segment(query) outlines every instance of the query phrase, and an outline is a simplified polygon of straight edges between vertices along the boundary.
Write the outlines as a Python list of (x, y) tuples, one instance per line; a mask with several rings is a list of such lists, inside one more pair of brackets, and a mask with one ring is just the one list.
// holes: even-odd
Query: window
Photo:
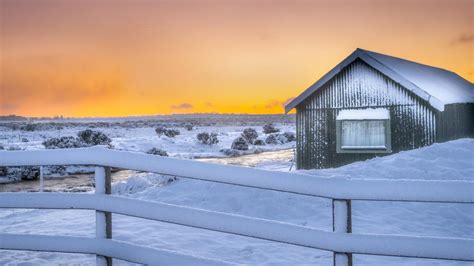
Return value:
[(384, 109), (360, 109), (358, 110), (344, 110), (340, 111), (336, 119), (337, 149), (338, 153), (391, 153), (390, 126), (390, 118), (388, 110)]

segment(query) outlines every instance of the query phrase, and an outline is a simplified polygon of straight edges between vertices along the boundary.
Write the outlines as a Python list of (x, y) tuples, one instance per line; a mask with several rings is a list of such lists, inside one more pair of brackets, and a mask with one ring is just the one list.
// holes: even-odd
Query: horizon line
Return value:
[(294, 113), (290, 113), (286, 114), (284, 112), (280, 113), (257, 114), (255, 113), (233, 113), (211, 112), (197, 112), (193, 113), (180, 113), (162, 114), (140, 115), (111, 116), (65, 116), (61, 115), (49, 116), (26, 116), (13, 114), (5, 115), (0, 115), (1, 118), (11, 117), (15, 117), (29, 119), (45, 120), (50, 119), (93, 119), (118, 118), (116, 119), (123, 118), (143, 118), (152, 117), (175, 116), (200, 115), (230, 115), (237, 116), (241, 115), (256, 116), (262, 116), (281, 115), (285, 116), (286, 115), (294, 115)]

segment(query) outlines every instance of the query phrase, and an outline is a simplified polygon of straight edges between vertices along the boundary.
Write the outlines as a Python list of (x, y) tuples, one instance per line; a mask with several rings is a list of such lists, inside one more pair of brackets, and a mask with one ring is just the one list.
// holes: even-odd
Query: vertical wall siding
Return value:
[(453, 104), (445, 105), (445, 110), (437, 114), (437, 120), (438, 124), (434, 126), (437, 130), (436, 142), (442, 142), (460, 138), (470, 137), (474, 137), (474, 103), (459, 103), (457, 104)]
[(297, 141), (297, 168), (302, 169), (335, 167), (356, 161), (368, 159), (382, 154), (336, 154), (336, 116), (341, 109), (379, 108), (381, 107), (389, 109), (391, 118), (392, 142), (392, 151), (395, 153), (403, 150), (407, 150), (433, 144), (436, 140), (436, 118), (437, 112), (429, 105), (412, 93), (363, 62), (358, 60), (348, 66), (320, 89), (297, 107), (296, 131), (298, 136)]

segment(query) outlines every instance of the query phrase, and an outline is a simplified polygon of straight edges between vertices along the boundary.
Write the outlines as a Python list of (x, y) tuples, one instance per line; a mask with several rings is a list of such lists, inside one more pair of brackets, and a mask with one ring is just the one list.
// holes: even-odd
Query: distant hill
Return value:
[(26, 117), (14, 115), (7, 115), (5, 116), (0, 116), (0, 121), (32, 121), (51, 120), (60, 120), (64, 119), (63, 116), (45, 117)]
[(29, 118), (15, 115), (8, 115), (6, 116), (0, 116), (0, 121), (22, 121), (29, 120), (27, 119)]

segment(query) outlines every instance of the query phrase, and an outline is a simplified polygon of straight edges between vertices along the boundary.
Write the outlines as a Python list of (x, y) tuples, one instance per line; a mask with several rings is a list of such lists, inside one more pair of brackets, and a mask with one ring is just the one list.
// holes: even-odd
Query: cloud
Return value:
[(190, 103), (183, 103), (176, 105), (172, 105), (171, 108), (177, 110), (188, 110), (193, 108), (193, 104), (192, 106)]
[(474, 42), (474, 34), (470, 33), (464, 33), (459, 36), (454, 40), (452, 42), (453, 45), (461, 44), (470, 43)]
[(273, 100), (268, 103), (264, 105), (266, 106), (263, 106), (268, 109), (273, 109), (271, 108), (277, 107), (281, 105), (281, 102), (277, 100)]
[(3, 111), (7, 112), (11, 112), (17, 110), (19, 107), (19, 105), (12, 103), (4, 102), (6, 103), (0, 103), (0, 109)]
[(206, 102), (205, 105), (207, 107), (212, 108), (216, 106), (214, 104), (210, 102)]
[(282, 107), (284, 108), (286, 104), (287, 104), (292, 101), (296, 97), (291, 97), (284, 100), (273, 100), (267, 103), (264, 107), (267, 109), (272, 109), (278, 107)]

